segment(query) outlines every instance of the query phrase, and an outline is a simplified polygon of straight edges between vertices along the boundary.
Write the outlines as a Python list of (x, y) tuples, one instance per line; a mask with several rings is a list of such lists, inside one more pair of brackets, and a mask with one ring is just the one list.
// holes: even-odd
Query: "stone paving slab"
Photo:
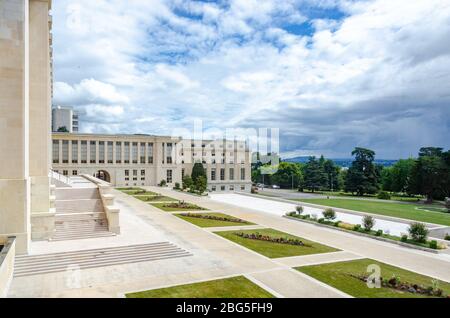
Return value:
[(274, 259), (274, 261), (286, 266), (291, 267), (295, 267), (328, 263), (353, 260), (358, 259), (364, 258), (365, 257), (350, 252), (344, 251), (340, 251), (336, 252), (300, 256), (287, 257)]

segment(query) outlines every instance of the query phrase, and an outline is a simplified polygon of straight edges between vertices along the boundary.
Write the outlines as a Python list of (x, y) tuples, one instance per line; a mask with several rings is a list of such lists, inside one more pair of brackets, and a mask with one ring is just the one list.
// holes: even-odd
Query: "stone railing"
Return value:
[(114, 196), (111, 192), (112, 187), (111, 184), (107, 182), (90, 175), (86, 174), (82, 174), (81, 176), (86, 179), (97, 185), (99, 192), (108, 221), (108, 225), (109, 231), (120, 235), (120, 226), (119, 217), (120, 209), (114, 205)]
[(6, 297), (11, 282), (13, 277), (15, 256), (15, 237), (11, 237), (5, 238), (0, 237), (0, 245), (4, 247), (0, 251), (0, 298)]

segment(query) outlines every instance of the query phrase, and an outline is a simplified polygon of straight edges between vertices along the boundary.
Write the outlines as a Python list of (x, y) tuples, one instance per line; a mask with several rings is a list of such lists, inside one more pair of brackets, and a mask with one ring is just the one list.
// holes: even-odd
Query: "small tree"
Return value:
[(69, 131), (66, 126), (61, 126), (63, 127), (59, 127), (57, 130), (57, 132), (69, 132)]
[(183, 189), (191, 188), (193, 183), (193, 181), (191, 177), (189, 175), (185, 175), (182, 180), (182, 185)]
[(366, 231), (370, 231), (373, 227), (375, 224), (375, 220), (372, 216), (368, 215), (367, 215), (363, 217), (363, 226)]
[(174, 186), (174, 189), (179, 190), (180, 188), (180, 183), (176, 182)]
[(164, 179), (160, 181), (159, 186), (161, 187), (165, 187), (167, 183), (166, 180), (165, 181)]
[(206, 191), (207, 187), (207, 181), (205, 176), (199, 176), (196, 181), (195, 184), (195, 188), (197, 191), (197, 193), (201, 195), (202, 194)]
[(429, 232), (424, 223), (413, 223), (409, 226), (408, 231), (410, 236), (414, 241), (423, 243), (426, 242), (427, 237)]
[(296, 208), (297, 213), (300, 215), (304, 212), (304, 210), (303, 206), (297, 205)]
[(202, 163), (196, 162), (198, 163), (195, 163), (192, 169), (191, 177), (193, 182), (196, 183), (198, 178), (203, 175), (206, 179), (206, 171), (204, 168)]
[(328, 208), (326, 209), (322, 212), (322, 213), (325, 219), (329, 221), (332, 220), (334, 220), (336, 218), (336, 214), (334, 210), (332, 208)]

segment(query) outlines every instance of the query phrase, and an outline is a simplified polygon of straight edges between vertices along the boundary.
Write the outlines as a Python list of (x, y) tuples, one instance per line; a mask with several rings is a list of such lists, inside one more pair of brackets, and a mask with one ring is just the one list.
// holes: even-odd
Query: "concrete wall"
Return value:
[(28, 27), (29, 11), (28, 1), (2, 0), (0, 4), (0, 159), (0, 235), (12, 235), (17, 236), (17, 250), (21, 252), (27, 252), (30, 236), (30, 227), (29, 223), (30, 213), (29, 155), (29, 58), (28, 54), (29, 48), (29, 31)]
[(12, 280), (14, 271), (15, 249), (15, 238), (5, 238), (0, 237), (0, 245), (4, 245), (4, 248), (0, 252), (0, 298), (6, 297), (8, 292), (9, 287)]

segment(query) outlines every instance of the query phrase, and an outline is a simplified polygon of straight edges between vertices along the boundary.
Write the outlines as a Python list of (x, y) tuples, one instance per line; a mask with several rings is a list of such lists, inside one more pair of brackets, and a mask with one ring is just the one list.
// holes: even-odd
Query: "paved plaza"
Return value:
[[(55, 242), (42, 241), (32, 243), (31, 251), (32, 255), (124, 246), (135, 244), (169, 242), (193, 255), (187, 257), (130, 263), (83, 269), (70, 268), (66, 271), (14, 278), (8, 296), (13, 297), (123, 297), (125, 293), (242, 275), (278, 297), (349, 297), (349, 296), (291, 268), (298, 266), (328, 263), (332, 262), (365, 258), (373, 259), (446, 281), (450, 281), (450, 258), (446, 255), (428, 253), (312, 225), (283, 218), (278, 215), (220, 202), (211, 198), (194, 196), (165, 188), (151, 187), (145, 189), (208, 208), (212, 212), (220, 212), (246, 220), (257, 225), (227, 228), (200, 228), (181, 219), (121, 192), (114, 190), (117, 205), (121, 208), (121, 234), (111, 237)], [(270, 259), (225, 239), (212, 232), (220, 230), (269, 228), (268, 227), (336, 248), (341, 251), (328, 253)]]

